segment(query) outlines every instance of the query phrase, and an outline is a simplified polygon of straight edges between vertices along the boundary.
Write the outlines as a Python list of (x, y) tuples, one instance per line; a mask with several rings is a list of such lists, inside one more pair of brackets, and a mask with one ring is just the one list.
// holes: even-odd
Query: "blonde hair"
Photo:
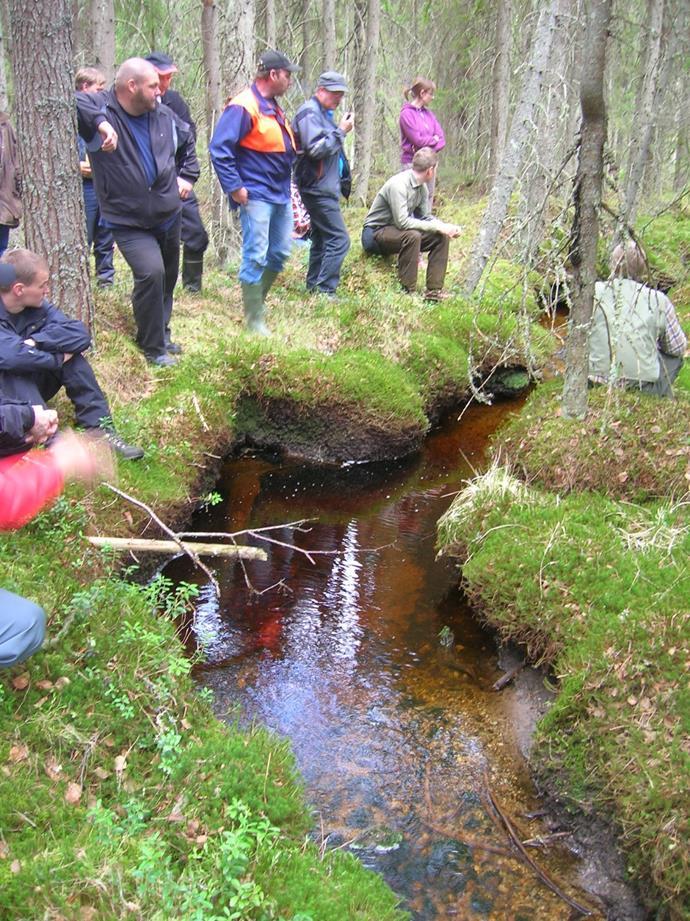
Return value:
[(435, 92), (436, 86), (430, 79), (419, 76), (418, 75), (409, 87), (405, 88), (403, 95), (406, 100), (414, 99), (419, 97), (423, 91), (430, 91)]
[[(9, 264), (14, 267), (16, 276), (14, 284), (18, 282), (26, 285), (32, 283), (40, 271), (47, 271), (49, 267), (45, 259), (32, 251), (22, 248), (17, 248), (5, 251), (0, 261), (5, 264)], [(0, 290), (9, 291), (12, 285), (8, 287)]]
[(648, 275), (648, 266), (646, 254), (640, 245), (633, 240), (629, 240), (624, 244), (618, 244), (611, 253), (611, 274), (640, 282)]
[(105, 82), (105, 76), (101, 71), (94, 67), (80, 67), (75, 76), (75, 90), (80, 91), (87, 87), (92, 86), (100, 82)]

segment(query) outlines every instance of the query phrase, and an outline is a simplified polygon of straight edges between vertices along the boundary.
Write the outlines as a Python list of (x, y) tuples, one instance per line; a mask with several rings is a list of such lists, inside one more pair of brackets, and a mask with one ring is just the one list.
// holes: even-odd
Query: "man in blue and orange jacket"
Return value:
[(209, 147), (212, 163), (232, 208), (239, 207), (243, 241), (242, 261), (239, 273), (247, 328), (260, 335), (269, 334), (264, 322), (266, 294), (285, 264), (291, 250), (292, 217), (290, 182), (296, 146), (291, 129), (276, 99), (290, 88), (293, 73), (300, 69), (279, 51), (267, 50), (260, 57), (254, 83), (231, 100), (219, 120)]

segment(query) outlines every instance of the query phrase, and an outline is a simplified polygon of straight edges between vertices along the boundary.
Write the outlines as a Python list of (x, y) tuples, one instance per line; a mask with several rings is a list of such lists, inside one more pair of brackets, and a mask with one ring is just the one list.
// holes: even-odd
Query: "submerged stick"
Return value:
[[(88, 536), (88, 542), (97, 547), (104, 547), (109, 546), (119, 550), (128, 550), (140, 552), (180, 553), (180, 545), (175, 541), (137, 538), (101, 537)], [(193, 542), (184, 541), (184, 547), (201, 556), (239, 557), (265, 561), (267, 557), (266, 551), (258, 548), (228, 544)]]
[(492, 686), (492, 691), (500, 691), (515, 678), (515, 677), (522, 669), (525, 665), (524, 660), (502, 675)]
[(510, 819), (499, 805), (489, 785), (487, 773), (485, 776), (485, 786), (491, 804), (507, 833), (509, 838), (523, 859), (550, 890), (574, 909), (584, 916), (589, 916), (593, 913), (591, 909), (579, 903), (568, 895), (563, 890), (550, 876), (547, 872), (540, 868), (526, 850)]

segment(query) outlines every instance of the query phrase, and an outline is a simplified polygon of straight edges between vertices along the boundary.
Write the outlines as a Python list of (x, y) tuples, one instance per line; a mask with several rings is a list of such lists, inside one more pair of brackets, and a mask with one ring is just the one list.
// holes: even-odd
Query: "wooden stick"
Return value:
[(526, 663), (522, 661), (500, 677), (492, 686), (492, 691), (499, 691), (512, 681), (525, 665)]
[(546, 886), (560, 898), (581, 914), (587, 916), (593, 914), (591, 909), (579, 903), (564, 892), (558, 885), (544, 870), (539, 867), (526, 850), (506, 813), (500, 807), (488, 783), (488, 774), (485, 774), (485, 782), (487, 794), (491, 804), (507, 833), (509, 838), (523, 859), (533, 870)]
[[(102, 537), (88, 536), (88, 541), (93, 545), (100, 548), (109, 546), (117, 550), (129, 550), (136, 552), (179, 553), (181, 549), (177, 542), (170, 540), (161, 540), (137, 538)], [(191, 542), (185, 540), (184, 547), (201, 556), (240, 557), (247, 559), (266, 561), (267, 557), (266, 551), (259, 548), (227, 544)]]

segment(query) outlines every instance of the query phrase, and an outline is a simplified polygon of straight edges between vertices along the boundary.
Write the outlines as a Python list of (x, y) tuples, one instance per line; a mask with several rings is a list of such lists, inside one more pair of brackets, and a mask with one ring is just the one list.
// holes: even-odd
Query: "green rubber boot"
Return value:
[(263, 301), (262, 288), (262, 284), (252, 284), (242, 283), (241, 286), (245, 317), (247, 328), (252, 332), (262, 336), (266, 336), (271, 335), (264, 322), (265, 308)]
[(262, 275), (261, 282), (263, 300), (265, 301), (266, 296), (280, 273), (274, 270), (265, 269)]

